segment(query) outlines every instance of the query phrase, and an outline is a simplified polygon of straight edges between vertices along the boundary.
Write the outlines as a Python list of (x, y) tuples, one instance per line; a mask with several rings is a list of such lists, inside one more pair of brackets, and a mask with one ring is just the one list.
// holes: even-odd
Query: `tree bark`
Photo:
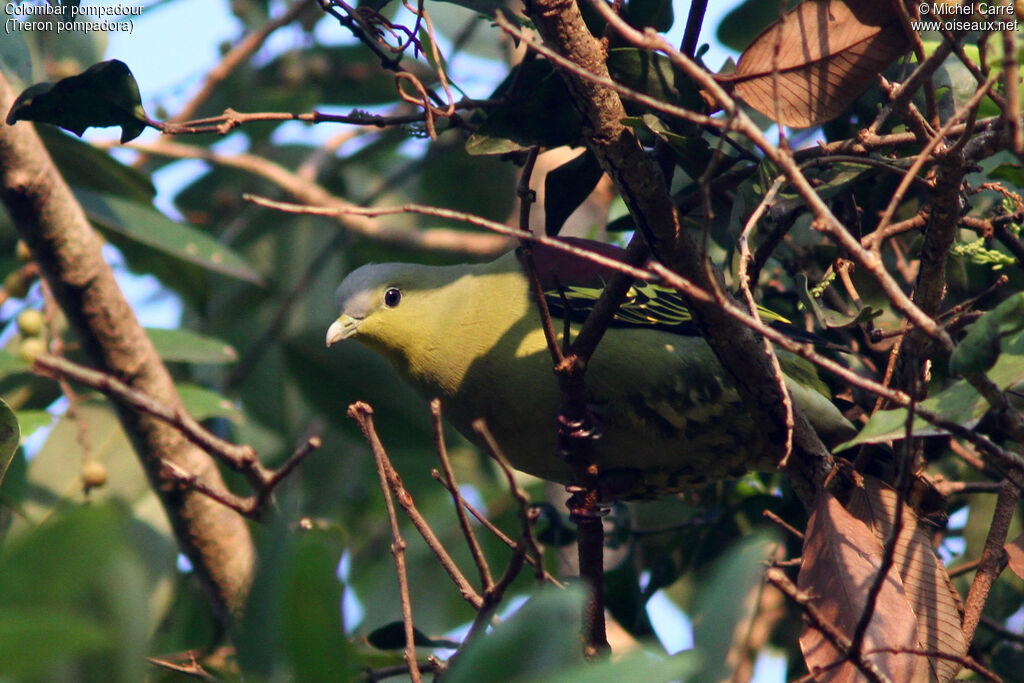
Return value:
[[(170, 406), (180, 406), (181, 400), (173, 381), (116, 282), (101, 253), (101, 241), (93, 231), (81, 207), (47, 153), (31, 124), (24, 122), (13, 125), (0, 124), (0, 199), (6, 207), (21, 238), (28, 244), (46, 282), (67, 317), (91, 365)], [(170, 461), (219, 489), (224, 485), (212, 457), (186, 440), (177, 430), (163, 422), (116, 404), (117, 414), (174, 528), (181, 551), (188, 557), (209, 594), (217, 616), (225, 625), (243, 607), (254, 570), (255, 552), (248, 527), (240, 515), (203, 495), (180, 487), (162, 474), (162, 462)], [(8, 111), (16, 95), (0, 72), (0, 112)]]
[[(585, 140), (623, 198), (637, 226), (657, 260), (706, 291), (715, 291), (713, 268), (705, 254), (679, 220), (662, 175), (654, 159), (644, 152), (632, 131), (621, 122), (627, 117), (621, 100), (615, 91), (563, 69), (559, 69), (583, 122)], [(689, 304), (699, 329), (734, 382), (753, 420), (766, 432), (769, 447), (774, 447), (781, 458), (786, 432), (782, 389), (763, 344), (752, 331), (714, 304), (691, 300)], [(604, 47), (588, 30), (575, 0), (526, 0), (526, 11), (547, 46), (597, 77), (609, 78)], [(808, 505), (826, 472), (828, 452), (802, 413), (794, 405), (794, 457), (788, 470), (796, 491)]]

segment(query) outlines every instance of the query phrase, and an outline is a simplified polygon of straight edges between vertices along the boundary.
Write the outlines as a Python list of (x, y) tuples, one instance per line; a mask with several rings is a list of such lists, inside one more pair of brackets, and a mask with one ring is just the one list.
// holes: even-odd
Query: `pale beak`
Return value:
[(326, 334), (326, 346), (329, 347), (337, 342), (351, 337), (355, 335), (362, 320), (343, 314), (335, 321), (329, 327)]

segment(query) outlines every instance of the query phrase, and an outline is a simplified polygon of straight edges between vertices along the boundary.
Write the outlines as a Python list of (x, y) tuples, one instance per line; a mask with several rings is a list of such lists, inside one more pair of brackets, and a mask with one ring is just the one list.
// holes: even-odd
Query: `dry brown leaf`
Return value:
[[(822, 617), (851, 639), (866, 605), (868, 593), (880, 568), (883, 546), (867, 526), (848, 512), (829, 492), (823, 492), (811, 516), (806, 532), (798, 583)], [(871, 651), (881, 648), (912, 649), (918, 645), (917, 622), (898, 574), (893, 568), (888, 574), (877, 597), (871, 619), (863, 639), (862, 652), (894, 683), (927, 680), (926, 669), (919, 666), (921, 658), (902, 653)], [(864, 674), (851, 661), (845, 660), (836, 647), (816, 628), (805, 625), (799, 641), (806, 663), (818, 683), (851, 683), (865, 680)]]
[(792, 127), (808, 127), (834, 118), (853, 102), (894, 60), (909, 49), (909, 42), (896, 11), (888, 0), (805, 0), (758, 36), (742, 55), (735, 72), (722, 80), (735, 83), (734, 92), (752, 107), (773, 120)]
[(1008, 566), (1019, 578), (1024, 579), (1024, 534), (1021, 534), (1012, 541), (1006, 544), (1004, 547), (1007, 554)]
[[(903, 528), (895, 548), (894, 565), (899, 573), (908, 599), (918, 621), (919, 648), (960, 656), (966, 654), (967, 646), (962, 629), (963, 609), (959, 595), (953, 585), (944, 566), (933, 550), (931, 528), (921, 521), (910, 505), (903, 505)], [(879, 543), (884, 544), (891, 535), (897, 509), (897, 492), (873, 477), (863, 477), (863, 488), (854, 491), (848, 504), (849, 512), (870, 527)], [(927, 680), (939, 683), (951, 681), (962, 667), (950, 659), (928, 658), (929, 674)]]

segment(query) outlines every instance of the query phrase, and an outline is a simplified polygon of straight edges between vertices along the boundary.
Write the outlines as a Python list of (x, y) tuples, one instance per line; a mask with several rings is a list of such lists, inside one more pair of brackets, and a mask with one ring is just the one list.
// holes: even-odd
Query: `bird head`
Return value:
[(359, 335), (361, 341), (368, 342), (381, 339), (389, 328), (394, 332), (406, 316), (401, 306), (410, 294), (415, 299), (414, 291), (418, 288), (412, 273), (417, 267), (404, 264), (367, 264), (353, 271), (343, 280), (336, 293), (336, 301), (340, 315), (329, 327), (326, 337), (326, 343), (328, 347), (337, 342)]
[(421, 344), (425, 338), (430, 338), (442, 322), (439, 318), (457, 305), (457, 298), (449, 295), (449, 288), (468, 271), (468, 266), (434, 266), (398, 263), (364, 265), (351, 272), (343, 281), (337, 290), (336, 299), (340, 315), (329, 327), (326, 337), (327, 347), (344, 339), (354, 338), (391, 357), (405, 355), (409, 350), (407, 346)]

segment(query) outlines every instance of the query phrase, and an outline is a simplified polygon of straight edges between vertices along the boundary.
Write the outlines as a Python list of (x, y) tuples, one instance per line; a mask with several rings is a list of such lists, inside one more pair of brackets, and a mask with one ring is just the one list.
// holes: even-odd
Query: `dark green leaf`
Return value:
[(839, 329), (855, 326), (881, 316), (885, 312), (868, 306), (864, 306), (851, 315), (847, 315), (824, 308), (820, 303), (819, 299), (812, 295), (808, 287), (809, 283), (807, 277), (800, 272), (796, 277), (797, 283), (797, 291), (804, 306), (814, 315), (817, 325), (823, 329)]
[(111, 645), (110, 634), (93, 620), (76, 614), (73, 610), (56, 608), (47, 610), (0, 608), (0, 672), (5, 676), (23, 680), (38, 674), (59, 663), (103, 650)]
[(673, 6), (671, 0), (629, 0), (626, 7), (628, 20), (631, 25), (641, 29), (649, 26), (660, 32), (668, 31), (672, 26), (674, 22)]
[(1, 486), (20, 442), (21, 432), (17, 417), (5, 401), (0, 398), (0, 484)]
[(1024, 167), (1018, 164), (1009, 163), (1005, 163), (999, 165), (988, 174), (990, 178), (1007, 181), (1019, 188), (1024, 188)]
[(137, 84), (127, 65), (119, 60), (108, 60), (94, 65), (81, 74), (63, 79), (55, 83), (39, 83), (30, 87), (18, 96), (7, 116), (6, 122), (10, 126), (21, 119), (58, 125), (80, 136), (87, 128), (117, 126), (122, 128), (121, 143), (127, 142), (137, 137), (150, 124), (143, 107)]
[[(404, 623), (400, 621), (395, 621), (374, 630), (366, 637), (369, 644), (378, 649), (387, 650), (404, 649), (406, 645), (406, 640)], [(413, 632), (414, 644), (418, 647), (453, 649), (459, 648), (460, 643), (446, 639), (434, 639), (427, 636), (414, 627)]]
[(699, 670), (702, 659), (697, 651), (690, 650), (671, 657), (661, 657), (649, 652), (641, 652), (631, 653), (623, 657), (597, 663), (585, 663), (551, 676), (538, 680), (530, 680), (529, 683), (620, 683), (626, 681), (641, 680), (645, 683), (673, 683), (677, 681), (690, 681)]
[(951, 355), (949, 363), (951, 375), (963, 375), (986, 372), (995, 364), (1002, 350), (1002, 340), (1024, 328), (1024, 292), (1018, 292), (1005, 300), (972, 324), (966, 336), (956, 347)]
[(757, 600), (750, 594), (760, 589), (764, 573), (764, 564), (778, 543), (776, 533), (758, 532), (742, 541), (718, 560), (709, 575), (711, 579), (702, 589), (697, 598), (693, 614), (693, 626), (695, 646), (707, 667), (702, 672), (701, 680), (716, 681), (727, 679), (730, 674), (726, 661), (740, 624), (752, 618), (757, 607)]
[(681, 135), (669, 129), (662, 120), (653, 114), (645, 114), (637, 117), (629, 117), (623, 122), (638, 131), (646, 131), (666, 142), (674, 154), (680, 167), (692, 178), (698, 178), (703, 174), (712, 158), (713, 153), (707, 141), (697, 133), (693, 135)]
[(262, 284), (262, 279), (242, 258), (232, 250), (191, 226), (173, 221), (152, 207), (111, 195), (97, 193), (79, 187), (75, 192), (75, 196), (81, 203), (89, 219), (104, 229), (206, 269), (256, 284)]
[(699, 112), (707, 108), (699, 95), (698, 90), (688, 78), (676, 73), (668, 57), (636, 48), (615, 48), (609, 52), (607, 63), (609, 71), (614, 79), (631, 88), (658, 100), (681, 106)]
[(545, 179), (544, 207), (545, 211), (545, 231), (548, 236), (556, 236), (567, 219), (586, 199), (592, 192), (603, 175), (603, 171), (596, 157), (589, 149), (548, 173)]
[[(971, 428), (989, 410), (989, 404), (966, 380), (962, 380), (922, 402), (921, 407), (937, 414), (946, 420)], [(1024, 332), (1018, 332), (1003, 340), (998, 358), (985, 375), (1002, 390), (1006, 390), (1024, 381)], [(875, 412), (859, 434), (853, 439), (839, 446), (835, 450), (845, 449), (864, 443), (875, 443), (904, 438), (907, 409), (898, 409)], [(915, 436), (925, 436), (943, 434), (944, 430), (929, 424), (919, 417), (915, 417), (913, 432)]]
[(224, 417), (236, 423), (241, 423), (243, 419), (242, 413), (233, 403), (223, 396), (209, 389), (190, 383), (178, 383), (177, 388), (186, 409), (193, 418), (200, 421), (215, 417)]
[(538, 146), (551, 148), (576, 143), (580, 134), (580, 119), (572, 105), (564, 82), (547, 61), (533, 60), (519, 66), (523, 73), (514, 72), (501, 83), (491, 97), (496, 98), (504, 97), (512, 85), (517, 84), (510, 102), (489, 108), (484, 122), (470, 137), (466, 144), (466, 151), (475, 155), (502, 154)]
[(150, 178), (135, 169), (120, 162), (107, 152), (51, 127), (38, 127), (38, 132), (54, 162), (67, 182), (74, 187), (82, 187), (99, 192), (104, 192), (147, 204), (151, 203), (157, 192)]
[(234, 363), (238, 358), (236, 350), (229, 344), (217, 339), (199, 334), (188, 330), (180, 329), (146, 328), (146, 331), (158, 354), (165, 361), (204, 364), (215, 364)]
[(584, 595), (580, 587), (564, 591), (553, 589), (542, 590), (524, 605), (516, 614), (485, 637), (475, 641), (466, 647), (447, 678), (450, 683), (507, 683), (511, 681), (534, 681), (544, 676), (553, 676), (566, 669), (582, 663), (582, 652), (578, 635)]
[[(716, 36), (721, 43), (735, 51), (742, 52), (764, 28), (779, 18), (781, 9), (779, 3), (765, 2), (761, 0), (745, 0), (740, 4), (736, 5), (722, 20), (718, 27)], [(788, 0), (787, 7), (791, 7), (797, 4), (797, 0)]]
[(340, 610), (342, 595), (341, 584), (336, 575), (338, 556), (319, 533), (309, 532), (299, 537), (294, 545), (285, 568), (281, 609), (284, 644), (298, 681), (350, 681), (358, 663), (351, 652), (351, 647), (343, 635)]
[[(92, 675), (102, 670), (107, 681), (144, 680), (147, 630), (147, 587), (142, 564), (127, 543), (130, 521), (123, 508), (115, 505), (95, 504), (87, 506), (69, 506), (42, 525), (6, 542), (0, 557), (0, 622), (3, 626), (3, 653), (0, 657), (0, 676), (22, 680), (99, 680)], [(10, 638), (27, 639), (33, 631), (42, 639), (34, 645), (24, 642), (25, 652), (15, 653)], [(50, 631), (51, 638), (42, 638), (45, 631)]]

